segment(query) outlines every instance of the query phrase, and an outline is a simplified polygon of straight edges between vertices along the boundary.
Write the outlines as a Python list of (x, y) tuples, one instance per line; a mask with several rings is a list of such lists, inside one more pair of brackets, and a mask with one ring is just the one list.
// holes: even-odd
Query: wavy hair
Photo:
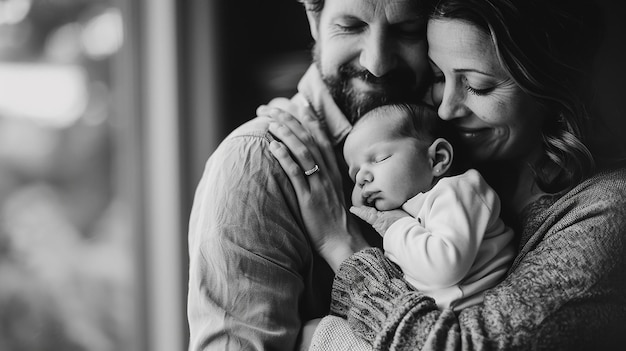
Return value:
[(324, 6), (324, 0), (296, 0), (301, 3), (305, 6), (305, 10), (308, 11), (312, 12), (316, 14), (316, 17), (321, 12)]
[[(520, 88), (548, 110), (550, 115), (542, 130), (544, 153), (539, 161), (532, 166), (539, 185), (544, 191), (555, 192), (570, 188), (591, 174), (595, 168), (594, 158), (585, 143), (589, 119), (587, 104), (591, 82), (590, 71), (600, 40), (602, 24), (600, 20), (600, 10), (588, 1), (570, 0), (439, 0), (432, 3), (430, 19), (455, 19), (465, 21), (480, 28), (490, 36), (501, 64)], [(555, 178), (550, 171), (555, 165), (559, 171)]]

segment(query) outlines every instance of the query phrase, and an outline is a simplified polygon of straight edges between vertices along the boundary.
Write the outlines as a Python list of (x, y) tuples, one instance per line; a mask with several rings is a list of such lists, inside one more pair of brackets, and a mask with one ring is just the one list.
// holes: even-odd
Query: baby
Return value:
[(407, 281), (420, 291), (434, 298), (440, 309), (451, 308), (456, 311), (482, 302), (484, 291), (501, 281), (514, 257), (513, 232), (500, 218), (500, 202), (497, 195), (476, 170), (471, 169), (459, 174), (452, 168), (453, 148), (445, 133), (444, 123), (430, 107), (400, 104), (381, 106), (367, 113), (355, 125), (346, 140), (343, 151), (351, 179), (355, 182), (352, 196), (353, 206), (351, 211), (372, 225), (383, 234), (383, 246), (386, 256), (401, 267)]

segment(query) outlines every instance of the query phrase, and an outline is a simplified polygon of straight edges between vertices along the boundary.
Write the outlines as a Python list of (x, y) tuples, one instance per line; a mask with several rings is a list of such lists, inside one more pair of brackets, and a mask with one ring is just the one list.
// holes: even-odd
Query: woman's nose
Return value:
[(468, 108), (465, 104), (465, 94), (457, 91), (451, 88), (446, 87), (441, 91), (437, 92), (433, 91), (433, 98), (435, 102), (440, 101), (440, 104), (438, 108), (439, 117), (445, 120), (450, 120), (466, 116), (470, 113)]

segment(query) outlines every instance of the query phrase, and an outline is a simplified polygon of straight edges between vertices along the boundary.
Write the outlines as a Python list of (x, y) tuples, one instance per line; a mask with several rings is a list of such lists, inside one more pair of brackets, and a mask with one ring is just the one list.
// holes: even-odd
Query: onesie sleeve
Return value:
[(489, 194), (479, 181), (472, 177), (463, 177), (455, 179), (443, 179), (429, 192), (419, 212), (424, 217), (416, 218), (408, 217), (400, 219), (390, 226), (383, 239), (384, 250), (389, 259), (398, 264), (418, 289), (423, 288), (435, 289), (448, 287), (459, 283), (467, 274), (476, 258), (480, 245), (493, 217), (497, 217), (499, 213), (494, 213), (493, 194)]

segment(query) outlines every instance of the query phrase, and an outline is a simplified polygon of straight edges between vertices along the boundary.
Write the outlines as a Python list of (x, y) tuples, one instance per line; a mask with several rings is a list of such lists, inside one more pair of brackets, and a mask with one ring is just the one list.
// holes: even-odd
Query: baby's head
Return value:
[(352, 195), (352, 204), (373, 206), (380, 210), (389, 210), (399, 208), (405, 202), (419, 193), (430, 190), (439, 178), (447, 174), (452, 164), (453, 150), (449, 141), (444, 137), (446, 133), (445, 122), (441, 120), (433, 109), (427, 106), (403, 104), (382, 105), (364, 115), (355, 125), (346, 139), (343, 152), (348, 166), (350, 177), (355, 183)]

